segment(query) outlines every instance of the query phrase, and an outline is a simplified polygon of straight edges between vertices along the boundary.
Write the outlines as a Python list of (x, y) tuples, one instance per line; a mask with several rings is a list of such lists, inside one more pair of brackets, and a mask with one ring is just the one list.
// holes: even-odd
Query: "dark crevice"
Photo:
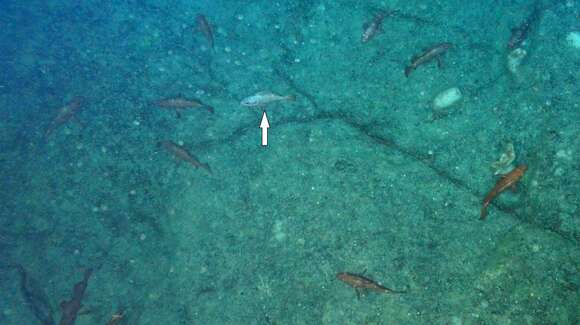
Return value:
[[(317, 122), (341, 122), (357, 130), (366, 138), (376, 145), (395, 150), (407, 158), (416, 162), (431, 170), (442, 179), (454, 185), (457, 189), (470, 194), (475, 198), (482, 199), (485, 193), (481, 193), (471, 187), (459, 177), (439, 167), (433, 165), (430, 159), (410, 149), (397, 144), (393, 139), (377, 133), (371, 125), (361, 123), (339, 112), (324, 112), (308, 117), (294, 117), (282, 119), (276, 122), (277, 126), (305, 125)], [(500, 211), (511, 216), (515, 219), (523, 223), (528, 224), (536, 228), (554, 233), (566, 240), (573, 242), (577, 240), (577, 234), (567, 232), (535, 222), (521, 213), (518, 212), (499, 203), (491, 203)], [(243, 134), (256, 130), (256, 125), (253, 123), (238, 128), (229, 137), (214, 140), (210, 140), (199, 143), (194, 147), (194, 150), (201, 151), (214, 146), (231, 144), (237, 141)], [(479, 207), (474, 207), (474, 218), (479, 218), (478, 211)]]

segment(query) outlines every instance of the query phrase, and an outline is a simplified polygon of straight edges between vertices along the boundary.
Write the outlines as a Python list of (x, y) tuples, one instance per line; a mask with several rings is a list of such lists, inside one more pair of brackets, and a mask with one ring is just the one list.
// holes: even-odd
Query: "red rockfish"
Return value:
[(281, 96), (268, 91), (262, 91), (243, 99), (240, 104), (243, 106), (254, 107), (259, 107), (264, 106), (272, 102), (285, 100), (290, 101), (294, 101), (296, 96), (291, 95), (285, 96)]
[(446, 43), (441, 43), (431, 47), (425, 50), (420, 54), (413, 57), (411, 64), (405, 68), (405, 76), (408, 77), (411, 73), (413, 71), (418, 67), (423, 64), (427, 63), (436, 58), (439, 68), (441, 65), (441, 57), (446, 51), (452, 47), (452, 43), (444, 42)]
[(57, 129), (61, 126), (69, 121), (74, 118), (85, 102), (85, 97), (77, 96), (72, 99), (68, 104), (60, 108), (56, 116), (52, 121), (45, 132), (44, 137), (46, 139)]
[(190, 164), (196, 168), (200, 168), (205, 170), (212, 175), (212, 171), (207, 163), (201, 163), (196, 157), (189, 153), (186, 149), (179, 145), (169, 140), (159, 142), (159, 145), (172, 154), (177, 158)]
[(513, 186), (522, 178), (526, 171), (528, 167), (525, 165), (520, 165), (514, 169), (510, 172), (504, 175), (499, 179), (494, 187), (486, 196), (483, 201), (483, 205), (481, 210), (480, 219), (483, 220), (487, 217), (487, 209), (492, 200), (504, 191), (509, 188)]
[(196, 17), (196, 21), (197, 27), (202, 34), (203, 34), (207, 41), (210, 48), (213, 49), (214, 47), (214, 36), (213, 31), (211, 26), (204, 15), (200, 14), (199, 13)]
[(347, 272), (342, 272), (337, 274), (337, 279), (342, 281), (354, 288), (359, 297), (362, 290), (369, 290), (381, 293), (387, 292), (390, 293), (404, 293), (404, 291), (396, 291), (381, 285), (375, 281), (361, 275)]
[(180, 117), (180, 111), (186, 109), (195, 108), (199, 108), (206, 109), (210, 113), (214, 113), (214, 108), (205, 104), (199, 100), (194, 98), (186, 98), (182, 96), (178, 96), (176, 97), (168, 98), (160, 100), (155, 102), (155, 105), (167, 109), (171, 109), (175, 110), (177, 117)]

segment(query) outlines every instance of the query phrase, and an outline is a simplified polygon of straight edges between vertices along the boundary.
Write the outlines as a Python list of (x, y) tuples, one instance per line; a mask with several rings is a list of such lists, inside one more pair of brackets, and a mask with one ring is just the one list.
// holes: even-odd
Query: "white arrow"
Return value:
[(260, 125), (261, 130), (262, 128), (262, 146), (267, 146), (268, 144), (268, 128), (270, 127), (268, 119), (265, 110), (263, 113), (262, 119)]

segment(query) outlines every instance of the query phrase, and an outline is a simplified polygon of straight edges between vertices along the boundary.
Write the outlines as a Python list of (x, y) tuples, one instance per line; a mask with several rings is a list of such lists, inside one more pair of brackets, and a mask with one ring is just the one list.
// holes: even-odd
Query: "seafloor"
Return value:
[[(89, 267), (93, 270), (74, 316), (77, 324), (338, 324), (578, 324), (580, 299), (580, 152), (580, 49), (572, 36), (580, 34), (580, 4), (578, 0), (556, 1), (222, 1), (94, 1), (1, 1), (0, 6), (0, 324), (55, 324), (70, 311), (62, 310), (59, 302), (74, 300), (73, 287)], [(487, 220), (479, 220), (482, 201), (498, 180), (491, 167), (511, 142), (515, 151), (513, 166), (528, 165), (516, 192), (505, 191), (491, 203)], [(214, 107), (214, 114), (195, 109), (176, 115), (153, 105), (156, 100), (180, 95), (198, 99)], [(440, 62), (421, 65), (407, 78), (403, 72), (413, 56), (442, 41), (453, 43)], [(354, 272), (402, 293), (360, 292), (335, 277), (340, 272)], [(170, 139), (211, 167), (212, 173), (181, 163), (156, 143)], [(77, 95), (86, 98), (81, 111), (46, 137), (46, 131), (59, 109)], [(517, 26), (530, 27), (520, 49), (527, 55), (508, 69), (509, 37)], [(257, 107), (243, 107), (239, 101), (262, 90), (297, 98)], [(437, 93), (458, 86), (464, 98), (450, 108), (435, 109), (432, 102)], [(362, 28), (381, 12), (391, 12), (370, 42), (361, 42)], [(195, 22), (198, 14), (205, 16), (215, 36), (213, 50)], [(261, 146), (260, 118), (264, 109), (269, 116), (268, 147)]]

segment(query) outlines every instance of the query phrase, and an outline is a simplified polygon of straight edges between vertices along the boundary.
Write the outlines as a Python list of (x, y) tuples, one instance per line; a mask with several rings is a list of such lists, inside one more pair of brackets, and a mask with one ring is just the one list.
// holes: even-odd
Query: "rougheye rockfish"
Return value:
[(487, 217), (487, 209), (492, 200), (507, 189), (513, 186), (522, 178), (526, 171), (528, 167), (525, 165), (520, 165), (514, 169), (510, 172), (504, 175), (499, 179), (494, 187), (486, 196), (483, 201), (483, 205), (481, 210), (480, 219), (483, 220)]
[(197, 27), (202, 34), (203, 34), (207, 41), (210, 48), (213, 49), (214, 47), (214, 35), (213, 30), (207, 19), (204, 15), (200, 14), (199, 13), (196, 17), (196, 21)]
[(187, 98), (180, 95), (180, 96), (169, 98), (163, 99), (155, 102), (155, 105), (162, 108), (175, 110), (177, 117), (181, 116), (180, 111), (182, 110), (195, 108), (204, 109), (213, 114), (214, 112), (214, 108), (204, 103), (200, 100), (195, 98)]
[(200, 162), (198, 158), (189, 153), (186, 149), (179, 145), (169, 140), (161, 141), (158, 145), (162, 147), (173, 155), (180, 160), (187, 162), (195, 168), (200, 168), (206, 170), (209, 174), (213, 174), (209, 164)]
[(82, 108), (85, 98), (80, 96), (76, 96), (68, 104), (60, 108), (56, 116), (49, 125), (44, 135), (45, 140), (57, 129), (75, 117), (78, 112)]
[(362, 292), (369, 290), (381, 293), (403, 293), (406, 291), (396, 291), (381, 285), (375, 281), (368, 278), (362, 275), (346, 272), (342, 272), (337, 274), (337, 278), (354, 288), (359, 298)]
[(437, 60), (438, 66), (441, 67), (441, 56), (449, 49), (454, 45), (450, 44), (452, 43), (444, 42), (431, 47), (425, 50), (420, 54), (416, 56), (411, 60), (411, 64), (405, 68), (405, 76), (408, 77), (411, 73), (413, 71), (418, 67), (423, 64), (427, 63), (433, 60), (433, 59)]

